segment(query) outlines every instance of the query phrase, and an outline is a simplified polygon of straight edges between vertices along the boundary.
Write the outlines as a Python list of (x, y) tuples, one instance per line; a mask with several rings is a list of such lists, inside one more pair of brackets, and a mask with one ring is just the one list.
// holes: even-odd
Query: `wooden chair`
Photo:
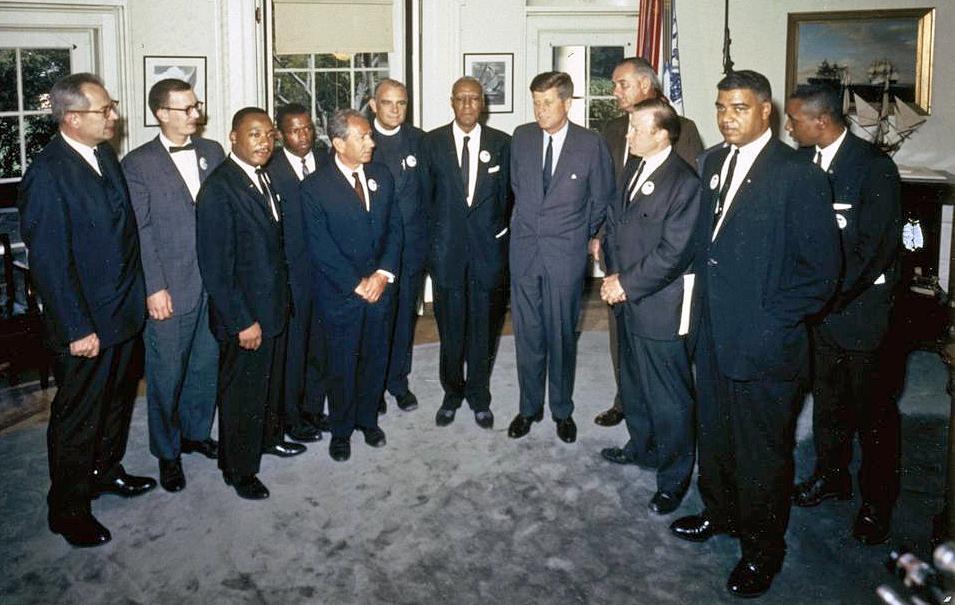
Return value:
[[(9, 382), (12, 386), (18, 384), (20, 373), (26, 369), (35, 369), (39, 376), (41, 387), (45, 390), (49, 385), (49, 377), (51, 366), (51, 355), (45, 343), (45, 331), (42, 312), (31, 283), (29, 269), (26, 265), (15, 261), (9, 235), (0, 233), (0, 253), (2, 253), (3, 275), (3, 295), (0, 307), (0, 367), (6, 366)], [(22, 282), (23, 304), (17, 301), (17, 276)]]

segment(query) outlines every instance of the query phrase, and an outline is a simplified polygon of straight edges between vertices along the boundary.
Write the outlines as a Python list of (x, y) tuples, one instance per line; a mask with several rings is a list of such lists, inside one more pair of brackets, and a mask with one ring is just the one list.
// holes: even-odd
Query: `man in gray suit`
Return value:
[[(645, 59), (638, 57), (628, 57), (619, 62), (612, 73), (613, 91), (618, 107), (624, 114), (606, 123), (601, 133), (609, 145), (614, 164), (618, 191), (622, 191), (625, 185), (623, 181), (627, 172), (631, 175), (641, 159), (629, 151), (627, 140), (630, 118), (638, 104), (647, 99), (664, 98), (662, 87), (654, 69)], [(618, 389), (612, 407), (597, 415), (595, 422), (602, 426), (613, 426), (619, 424), (624, 417), (620, 394), (620, 364), (618, 354), (616, 322), (611, 315), (609, 326), (611, 357)], [(679, 115), (679, 136), (672, 146), (673, 152), (691, 166), (695, 166), (696, 157), (704, 150), (695, 122)], [(600, 260), (600, 239), (591, 240), (591, 254)]]
[(159, 460), (160, 484), (169, 492), (181, 491), (186, 485), (179, 453), (200, 453), (214, 460), (217, 456), (218, 444), (210, 436), (216, 400), (218, 346), (209, 328), (208, 302), (199, 271), (196, 247), (196, 196), (203, 181), (224, 158), (222, 147), (216, 142), (196, 136), (202, 113), (202, 105), (188, 83), (177, 79), (165, 79), (156, 83), (149, 92), (148, 103), (160, 126), (160, 134), (154, 139), (129, 153), (122, 163), (138, 225), (143, 268), (146, 282), (148, 319), (145, 330), (146, 370), (150, 451)]
[(573, 84), (569, 75), (562, 72), (545, 72), (536, 76), (531, 84), (536, 122), (517, 127), (512, 138), (511, 173), (515, 203), (511, 223), (510, 263), (513, 319), (520, 393), (520, 408), (509, 428), (509, 437), (520, 438), (529, 432), (532, 423), (542, 419), (546, 379), (552, 417), (557, 424), (557, 436), (567, 444), (576, 441), (576, 426), (572, 418), (574, 406), (572, 399), (576, 361), (576, 331), (587, 264), (588, 240), (594, 237), (602, 223), (615, 190), (611, 157), (606, 143), (599, 135), (569, 122), (567, 117), (572, 102)]

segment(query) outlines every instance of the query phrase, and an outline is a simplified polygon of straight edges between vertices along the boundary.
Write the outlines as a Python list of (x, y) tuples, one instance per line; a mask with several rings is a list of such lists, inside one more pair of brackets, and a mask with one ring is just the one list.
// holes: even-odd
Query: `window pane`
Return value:
[(6, 117), (0, 119), (0, 178), (16, 178), (21, 177), (20, 152), (18, 129), (18, 117)]
[(624, 48), (617, 46), (610, 46), (606, 47), (590, 47), (589, 95), (598, 96), (608, 96), (612, 94), (612, 75), (613, 69), (618, 62), (624, 58)]
[(350, 66), (351, 54), (315, 54), (315, 68), (346, 68)]
[(388, 67), (388, 53), (363, 53), (355, 55), (355, 68), (377, 68), (379, 69)]
[(622, 113), (617, 107), (615, 99), (592, 99), (589, 103), (589, 128), (600, 131), (608, 121), (622, 114)]
[(351, 93), (350, 78), (348, 72), (332, 72), (322, 73), (315, 73), (316, 85), (315, 91), (316, 109), (316, 114), (324, 112), (329, 115), (338, 109), (351, 107)]
[(21, 51), (21, 68), (23, 76), (24, 109), (29, 110), (50, 109), (49, 92), (55, 82), (62, 77), (70, 73), (70, 53), (68, 49), (25, 49)]
[(278, 107), (292, 103), (299, 103), (308, 108), (311, 104), (311, 88), (308, 79), (308, 72), (292, 72), (275, 74), (274, 105)]
[(28, 163), (41, 151), (57, 132), (57, 126), (51, 115), (34, 115), (24, 117), (24, 131), (26, 150), (26, 155)]
[(355, 72), (355, 86), (354, 97), (357, 101), (357, 109), (361, 111), (371, 118), (372, 114), (368, 105), (369, 101), (372, 97), (375, 86), (379, 80), (388, 77), (388, 71), (368, 71), (364, 72)]
[(16, 61), (14, 49), (0, 49), (0, 111), (14, 111), (18, 110), (17, 102)]
[(308, 63), (309, 55), (305, 54), (295, 54), (293, 55), (273, 55), (273, 66), (280, 69), (287, 68), (308, 69)]

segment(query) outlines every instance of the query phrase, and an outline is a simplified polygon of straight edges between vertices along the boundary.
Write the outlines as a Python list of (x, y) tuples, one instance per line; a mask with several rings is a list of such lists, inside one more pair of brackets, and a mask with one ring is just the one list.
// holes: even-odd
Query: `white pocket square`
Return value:
[(498, 172), (500, 170), (500, 166), (498, 165), (496, 166), (490, 167), (488, 170), (488, 174), (490, 174)]
[(840, 203), (833, 203), (832, 205), (834, 210), (838, 211), (851, 209), (853, 206), (852, 204)]
[(505, 235), (509, 229), (510, 228), (504, 228), (504, 229), (495, 235), (495, 239), (499, 239)]

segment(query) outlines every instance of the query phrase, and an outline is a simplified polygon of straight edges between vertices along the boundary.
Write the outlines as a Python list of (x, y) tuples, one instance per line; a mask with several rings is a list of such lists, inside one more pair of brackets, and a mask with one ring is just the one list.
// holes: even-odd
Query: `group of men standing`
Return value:
[[(696, 543), (724, 532), (740, 538), (742, 556), (726, 586), (737, 597), (763, 594), (782, 565), (790, 503), (805, 506), (852, 495), (848, 468), (854, 431), (861, 433), (863, 503), (852, 532), (864, 543), (884, 542), (898, 488), (898, 413), (890, 399), (877, 397), (869, 377), (885, 332), (894, 281), (899, 225), (898, 174), (890, 160), (850, 133), (829, 90), (798, 90), (787, 104), (787, 131), (810, 152), (794, 151), (772, 137), (770, 83), (756, 71), (733, 71), (718, 83), (717, 122), (725, 142), (704, 153), (694, 123), (675, 114), (647, 62), (629, 57), (613, 73), (615, 95), (624, 114), (598, 135), (568, 121), (574, 87), (568, 74), (545, 71), (530, 82), (535, 121), (515, 129), (513, 138), (481, 123), (485, 96), (479, 80), (464, 76), (451, 87), (452, 123), (426, 133), (405, 123), (409, 96), (400, 81), (382, 80), (374, 91), (372, 123), (355, 110), (338, 110), (327, 123), (332, 150), (318, 148), (309, 109), (295, 104), (279, 108), (275, 124), (262, 108), (243, 108), (233, 117), (228, 157), (217, 143), (196, 136), (202, 107), (186, 82), (164, 79), (148, 95), (161, 134), (118, 162), (110, 147), (117, 104), (91, 74), (68, 75), (50, 94), (61, 134), (35, 159), (24, 179), (20, 202), (23, 232), (55, 346), (58, 386), (50, 421), (50, 529), (78, 546), (108, 542), (110, 534), (91, 514), (90, 499), (105, 491), (133, 497), (154, 488), (155, 480), (128, 475), (121, 466), (135, 390), (133, 354), (144, 316), (150, 449), (159, 461), (161, 485), (170, 492), (186, 488), (180, 453), (196, 452), (217, 459), (225, 480), (242, 498), (263, 499), (270, 494), (257, 476), (262, 453), (293, 457), (330, 431), (330, 457), (347, 461), (356, 429), (373, 448), (387, 443), (378, 422), (387, 390), (403, 411), (419, 405), (408, 384), (414, 326), (425, 270), (433, 277), (443, 399), (434, 419), (448, 427), (466, 400), (479, 427), (493, 428), (489, 380), (509, 285), (521, 399), (507, 435), (521, 439), (543, 416), (546, 395), (559, 439), (572, 444), (577, 328), (590, 253), (606, 268), (600, 296), (611, 306), (617, 401), (595, 421), (606, 426), (626, 420), (629, 442), (600, 452), (608, 461), (656, 469), (657, 488), (648, 508), (661, 516), (679, 508), (698, 458), (703, 513), (674, 520), (671, 531)], [(795, 423), (814, 356), (816, 471), (793, 489)], [(209, 436), (215, 408), (219, 413), (219, 442)]]

